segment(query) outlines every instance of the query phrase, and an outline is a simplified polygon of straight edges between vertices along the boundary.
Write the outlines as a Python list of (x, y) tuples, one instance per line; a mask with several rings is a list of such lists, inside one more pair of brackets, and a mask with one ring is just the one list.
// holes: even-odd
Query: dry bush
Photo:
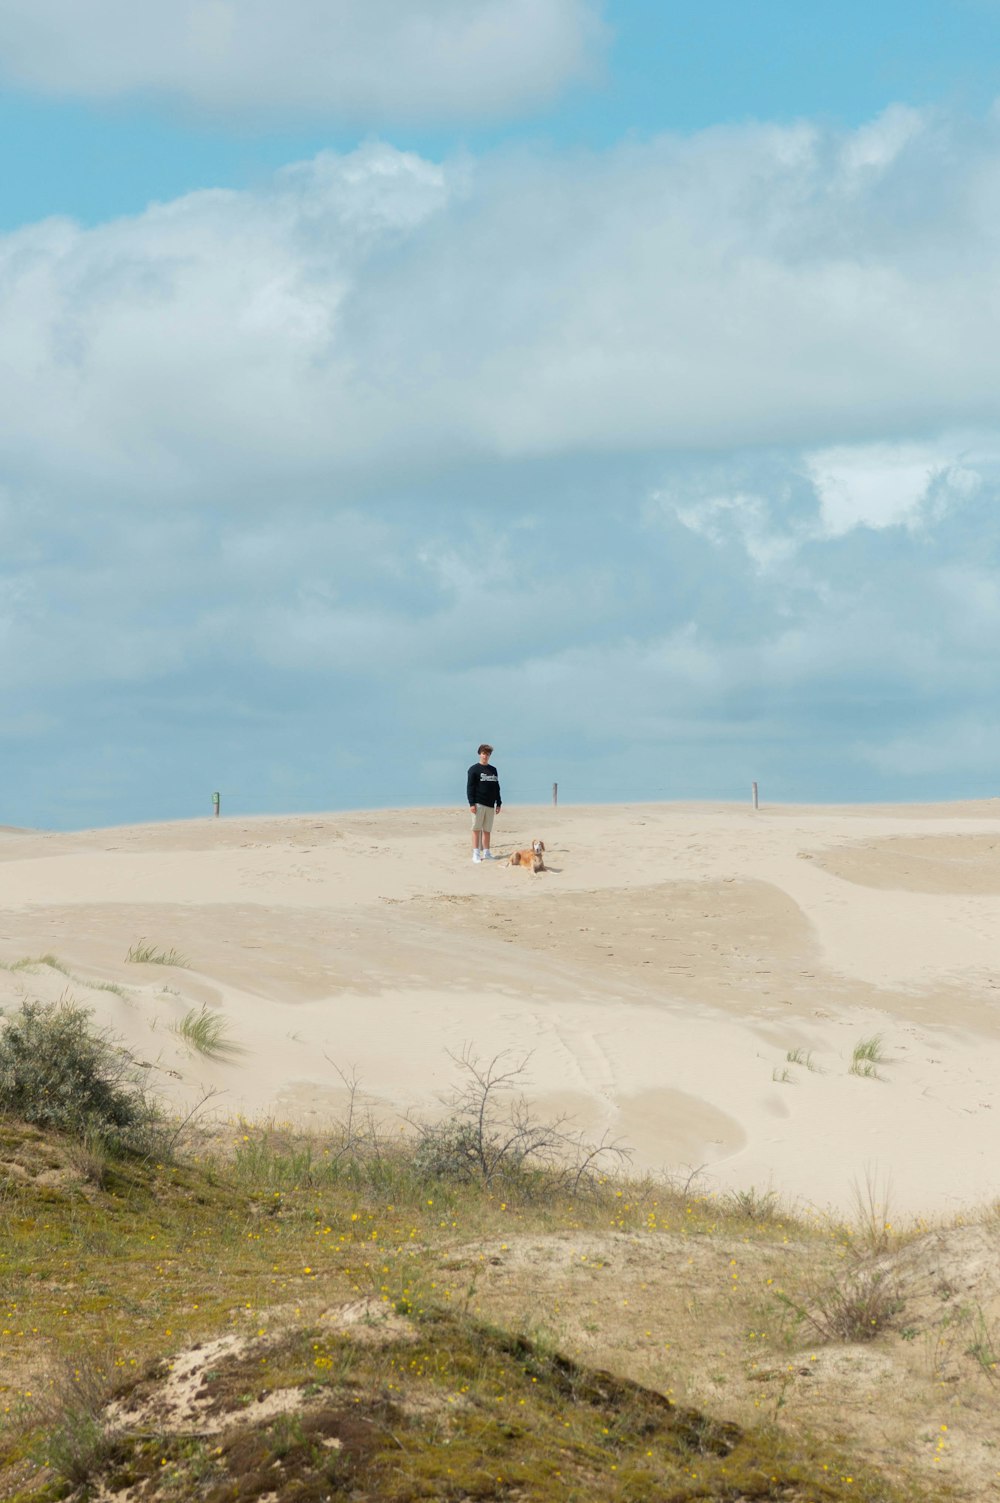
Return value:
[(76, 1360), (65, 1359), (53, 1376), (48, 1390), (25, 1418), (41, 1434), (28, 1449), (33, 1461), (50, 1470), (63, 1482), (74, 1488), (86, 1483), (115, 1453), (115, 1435), (107, 1419), (107, 1409), (114, 1390), (114, 1362), (81, 1354)]
[(811, 1326), (824, 1342), (868, 1342), (896, 1325), (905, 1305), (898, 1278), (894, 1270), (875, 1263), (864, 1263), (851, 1259), (839, 1272), (808, 1292), (805, 1302), (798, 1303), (783, 1295), (783, 1301), (799, 1319)]
[(530, 1055), (511, 1065), (501, 1053), (485, 1063), (468, 1047), (458, 1056), (451, 1056), (464, 1075), (464, 1081), (444, 1102), (448, 1114), (436, 1123), (413, 1122), (420, 1137), (413, 1158), (415, 1170), (424, 1177), (477, 1182), (488, 1188), (500, 1185), (530, 1190), (533, 1180), (543, 1176), (547, 1193), (577, 1192), (592, 1182), (601, 1166), (610, 1160), (620, 1169), (628, 1157), (628, 1151), (604, 1137), (594, 1145), (569, 1128), (569, 1119), (538, 1120), (521, 1092)]

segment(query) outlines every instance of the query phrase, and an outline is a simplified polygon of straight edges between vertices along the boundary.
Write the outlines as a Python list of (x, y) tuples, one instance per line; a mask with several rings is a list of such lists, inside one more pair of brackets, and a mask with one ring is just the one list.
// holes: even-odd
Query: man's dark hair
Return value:
[(477, 756), (485, 753), (489, 755), (493, 753), (493, 747), (485, 743), (478, 746)]

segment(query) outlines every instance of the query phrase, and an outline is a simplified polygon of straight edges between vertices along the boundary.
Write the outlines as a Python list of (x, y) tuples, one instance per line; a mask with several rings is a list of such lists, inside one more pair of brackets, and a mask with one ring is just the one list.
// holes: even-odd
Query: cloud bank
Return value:
[(86, 0), (6, 0), (0, 11), (0, 71), (7, 81), (54, 95), (100, 100), (137, 95), (163, 97), (213, 114), (311, 116), (369, 126), (397, 122), (481, 121), (537, 108), (567, 85), (592, 72), (604, 35), (594, 0), (382, 0), (142, 0)]
[[(5, 331), (0, 400), (8, 417), (0, 459), (13, 475), (73, 474), (78, 485), (180, 498), (208, 482), (241, 498), (278, 479), (346, 487), (453, 460), (784, 445), (822, 449), (994, 424), (1000, 412), (996, 359), (999, 329), (1000, 131), (988, 124), (972, 139), (898, 110), (865, 131), (842, 138), (808, 128), (723, 130), (569, 159), (508, 156), (440, 164), (375, 144), (287, 169), (263, 192), (202, 192), (92, 230), (52, 219), (0, 239), (0, 320)], [(835, 511), (835, 455), (826, 490)]]
[(202, 192), (92, 230), (52, 219), (0, 239), (0, 670), (15, 822), (99, 820), (197, 812), (214, 787), (246, 809), (450, 800), (469, 748), (485, 737), (504, 750), (510, 801), (542, 798), (555, 778), (568, 798), (738, 797), (757, 777), (767, 798), (952, 796), (991, 789), (1000, 675), (1000, 440), (997, 433), (1000, 141), (992, 121), (975, 128), (895, 110), (859, 133), (750, 127), (621, 147), (598, 156), (431, 161), (380, 144), (290, 167), (260, 192)]

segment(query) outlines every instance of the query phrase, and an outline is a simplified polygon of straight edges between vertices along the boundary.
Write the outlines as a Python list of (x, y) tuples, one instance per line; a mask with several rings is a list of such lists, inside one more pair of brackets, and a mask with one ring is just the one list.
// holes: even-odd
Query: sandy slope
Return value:
[[(868, 1173), (890, 1181), (897, 1209), (931, 1214), (991, 1199), (997, 1194), (1000, 1132), (1000, 801), (929, 807), (740, 809), (702, 804), (505, 810), (495, 841), (499, 852), (542, 835), (551, 869), (542, 876), (470, 862), (464, 811), (427, 810), (188, 822), (62, 835), (0, 829), (0, 958), (7, 966), (49, 952), (70, 974), (41, 965), (0, 972), (0, 1004), (67, 994), (85, 1001), (153, 1067), (155, 1081), (180, 1104), (215, 1086), (218, 1113), (266, 1114), (320, 1124), (346, 1100), (338, 1069), (355, 1069), (385, 1113), (432, 1106), (456, 1077), (447, 1051), (531, 1053), (529, 1093), (543, 1110), (567, 1108), (588, 1131), (609, 1131), (634, 1146), (638, 1166), (682, 1175), (701, 1168), (706, 1187), (774, 1186), (818, 1205), (850, 1206), (853, 1185)], [(223, 1063), (191, 1054), (170, 1027), (201, 1002), (222, 1010), (245, 1052)], [(876, 1081), (848, 1073), (854, 1043), (880, 1033), (888, 1059)], [(125, 964), (125, 952), (140, 935), (187, 958), (185, 967)], [(811, 1052), (814, 1070), (786, 1059), (794, 1049)], [(126, 996), (91, 988), (87, 981), (119, 982)]]

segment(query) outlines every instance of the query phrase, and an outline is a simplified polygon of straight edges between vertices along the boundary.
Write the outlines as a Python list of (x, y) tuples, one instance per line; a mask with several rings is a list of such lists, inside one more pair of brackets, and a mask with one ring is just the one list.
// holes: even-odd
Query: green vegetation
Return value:
[(190, 965), (189, 960), (174, 949), (159, 949), (144, 938), (140, 937), (130, 947), (124, 959), (127, 963), (163, 965), (184, 968)]
[(8, 963), (0, 961), (0, 968), (14, 973), (22, 971), (35, 972), (41, 967), (53, 969), (79, 985), (88, 989), (109, 992), (124, 998), (128, 997), (125, 989), (116, 983), (82, 977), (74, 973), (57, 957), (50, 953), (36, 957), (23, 957), (16, 961)]
[[(953, 1405), (963, 1383), (993, 1388), (989, 1326), (959, 1326), (952, 1301), (944, 1323), (909, 1296), (899, 1270), (859, 1249), (863, 1236), (818, 1217), (792, 1219), (771, 1190), (713, 1196), (601, 1172), (601, 1158), (532, 1164), (508, 1130), (531, 1131), (513, 1071), (466, 1056), (442, 1132), (386, 1130), (352, 1095), (345, 1121), (325, 1136), (247, 1122), (210, 1134), (184, 1159), (124, 1153), (120, 1133), (95, 1141), (89, 1114), (78, 1105), (58, 1133), (0, 1114), (0, 1498), (25, 1503), (124, 1497), (217, 1503), (268, 1497), (275, 1503), (415, 1503), (415, 1499), (512, 1503), (733, 1503), (747, 1499), (792, 1503), (937, 1503), (953, 1494), (939, 1471), (941, 1426), (942, 1362), (958, 1363), (946, 1400)], [(816, 1404), (824, 1343), (856, 1342), (919, 1360), (914, 1333), (935, 1329), (952, 1343), (933, 1371), (887, 1390), (869, 1428), (852, 1378), (830, 1369)], [(40, 1023), (51, 1039), (67, 1026), (71, 1056), (81, 1060), (84, 1014), (28, 1007), (4, 1024), (0, 1043)], [(455, 1119), (473, 1129), (452, 1155), (429, 1156), (427, 1143), (454, 1143)], [(111, 1040), (92, 1036), (93, 1060), (106, 1062)], [(69, 1099), (89, 1101), (78, 1071)]]
[(15, 1015), (5, 1019), (0, 1035), (0, 1113), (37, 1126), (67, 1133), (84, 1142), (94, 1140), (115, 1151), (148, 1152), (157, 1141), (161, 1123), (160, 1113), (147, 1094), (144, 1077), (127, 1055), (107, 1034), (92, 1029), (89, 1010), (71, 1003), (45, 1004), (26, 1001)]
[[(859, 1499), (890, 1503), (917, 1498), (821, 1437), (764, 1423), (745, 1424), (670, 1397), (674, 1376), (668, 1355), (656, 1386), (593, 1367), (546, 1336), (480, 1313), (474, 1284), (495, 1255), (482, 1250), (482, 1238), (545, 1227), (623, 1224), (652, 1237), (709, 1235), (706, 1207), (687, 1202), (626, 1202), (609, 1183), (580, 1203), (555, 1190), (551, 1202), (517, 1209), (474, 1184), (447, 1187), (410, 1173), (407, 1203), (354, 1194), (350, 1166), (315, 1145), (319, 1162), (339, 1163), (324, 1188), (272, 1190), (304, 1165), (300, 1144), (273, 1139), (252, 1157), (264, 1178), (249, 1175), (251, 1133), (240, 1133), (241, 1159), (231, 1172), (224, 1160), (182, 1165), (122, 1164), (110, 1190), (94, 1201), (67, 1183), (60, 1194), (19, 1185), (4, 1205), (6, 1393), (0, 1392), (0, 1496), (45, 1503), (100, 1485), (111, 1494), (144, 1484), (147, 1496), (222, 1501), (271, 1493), (281, 1503), (302, 1499), (566, 1499), (635, 1503), (695, 1499)], [(165, 1402), (178, 1356), (214, 1339), (186, 1409)], [(6, 1130), (0, 1161), (60, 1154), (56, 1141)], [(406, 1183), (400, 1152), (393, 1193)]]
[(778, 1220), (779, 1206), (779, 1198), (776, 1190), (759, 1191), (753, 1185), (748, 1188), (731, 1192), (725, 1199), (728, 1206), (737, 1214), (754, 1223), (764, 1223)]
[(231, 1058), (245, 1052), (242, 1046), (230, 1037), (228, 1030), (228, 1020), (221, 1014), (203, 1005), (199, 1008), (191, 1008), (180, 1021), (172, 1026), (172, 1030), (188, 1044), (192, 1050), (207, 1057), (217, 1059)]
[(67, 976), (70, 974), (66, 966), (54, 955), (50, 953), (36, 957), (23, 957), (6, 968), (13, 972), (24, 970), (33, 970), (39, 967), (46, 967), (54, 969)]
[(854, 1046), (849, 1073), (866, 1078), (883, 1080), (876, 1066), (887, 1061), (883, 1051), (881, 1034), (870, 1037), (862, 1039)]
[(820, 1074), (819, 1067), (814, 1063), (812, 1053), (801, 1048), (796, 1048), (786, 1051), (786, 1061), (792, 1064), (801, 1065), (811, 1072)]

